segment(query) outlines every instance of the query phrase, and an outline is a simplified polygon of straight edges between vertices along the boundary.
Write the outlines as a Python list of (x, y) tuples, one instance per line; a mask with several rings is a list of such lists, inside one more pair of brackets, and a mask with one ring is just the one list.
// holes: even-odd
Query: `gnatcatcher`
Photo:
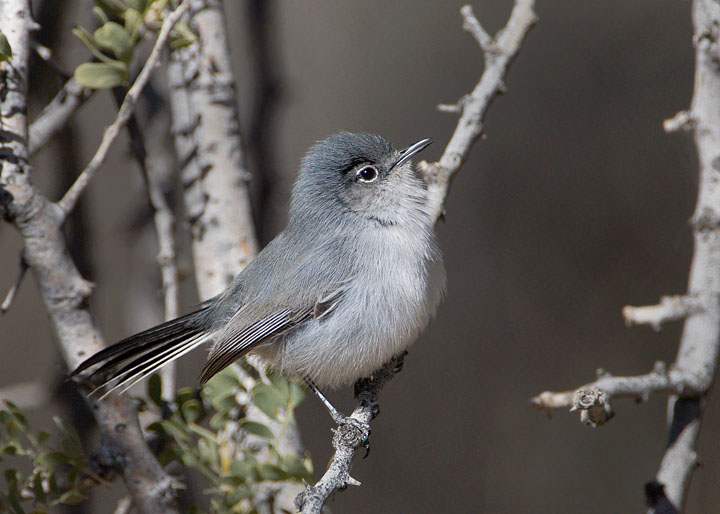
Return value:
[(108, 378), (101, 388), (107, 392), (120, 388), (124, 390), (160, 368), (205, 343), (213, 343), (200, 379), (201, 384), (248, 352), (256, 356), (272, 370), (304, 380), (317, 392), (313, 384), (334, 388), (350, 384), (373, 373), (394, 356), (403, 353), (424, 328), (436, 310), (444, 291), (445, 276), (427, 200), (427, 186), (411, 165), (410, 159), (432, 142), (426, 138), (399, 152), (378, 135), (339, 133), (313, 145), (303, 160), (291, 199), (288, 226), (241, 271), (225, 291), (200, 305), (195, 311), (132, 336), (101, 351), (84, 361), (71, 375), (75, 376), (94, 365), (101, 364), (93, 373)]

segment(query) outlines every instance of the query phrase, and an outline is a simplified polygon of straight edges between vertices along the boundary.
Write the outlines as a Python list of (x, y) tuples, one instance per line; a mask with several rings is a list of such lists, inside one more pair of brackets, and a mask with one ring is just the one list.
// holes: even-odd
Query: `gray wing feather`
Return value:
[(298, 309), (280, 309), (256, 321), (248, 323), (247, 319), (242, 319), (250, 315), (246, 306), (239, 309), (228, 323), (214, 345), (200, 376), (200, 385), (204, 384), (214, 375), (237, 360), (256, 346), (268, 338), (276, 336), (293, 327), (297, 326), (311, 318), (320, 319), (330, 314), (342, 299), (345, 291), (343, 286), (318, 299), (313, 305)]

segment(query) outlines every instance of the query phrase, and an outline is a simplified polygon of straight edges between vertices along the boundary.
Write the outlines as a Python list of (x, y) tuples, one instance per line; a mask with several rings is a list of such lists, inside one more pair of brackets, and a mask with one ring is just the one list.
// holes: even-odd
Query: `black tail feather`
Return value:
[(180, 347), (188, 340), (197, 336), (205, 329), (202, 322), (205, 313), (212, 303), (206, 301), (200, 308), (188, 314), (166, 322), (131, 336), (93, 355), (80, 364), (69, 376), (74, 377), (96, 365), (102, 365), (92, 372), (90, 376), (100, 375), (121, 364), (131, 360), (133, 361), (111, 375), (110, 381), (130, 371), (134, 366), (139, 368), (124, 378), (122, 382), (140, 374), (146, 369), (150, 368), (152, 363), (140, 366), (143, 362), (149, 362), (155, 357), (175, 346)]

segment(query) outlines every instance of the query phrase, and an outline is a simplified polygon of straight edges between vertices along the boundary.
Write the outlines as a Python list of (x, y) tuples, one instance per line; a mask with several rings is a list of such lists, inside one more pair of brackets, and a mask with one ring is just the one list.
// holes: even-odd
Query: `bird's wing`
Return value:
[[(200, 385), (204, 384), (214, 375), (234, 362), (266, 339), (276, 336), (311, 319), (320, 319), (330, 314), (338, 305), (345, 293), (344, 285), (337, 288), (313, 302), (299, 308), (282, 308), (268, 309), (252, 308), (248, 304), (239, 309), (228, 323), (215, 342), (200, 376)], [(260, 319), (252, 315), (253, 311), (265, 313)]]

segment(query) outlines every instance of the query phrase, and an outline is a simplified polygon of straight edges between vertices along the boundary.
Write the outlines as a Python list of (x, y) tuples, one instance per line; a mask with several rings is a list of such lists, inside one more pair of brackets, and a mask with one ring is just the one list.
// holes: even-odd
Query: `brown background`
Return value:
[[(507, 79), (508, 92), (491, 107), (486, 124), (487, 139), (478, 143), (453, 186), (439, 235), (449, 277), (447, 298), (426, 334), (412, 349), (403, 372), (382, 393), (382, 415), (374, 422), (370, 458), (356, 460), (352, 474), (364, 485), (335, 496), (333, 512), (623, 513), (644, 511), (642, 485), (654, 477), (665, 443), (665, 401), (657, 398), (643, 405), (616, 401), (617, 418), (596, 431), (581, 425), (575, 416), (560, 411), (551, 421), (529, 407), (527, 399), (543, 390), (570, 388), (591, 380), (598, 366), (620, 375), (649, 372), (655, 360), (673, 361), (681, 326), (674, 324), (657, 333), (645, 328), (626, 328), (619, 312), (623, 305), (654, 303), (660, 295), (684, 292), (692, 248), (689, 225), (697, 184), (696, 158), (689, 135), (662, 133), (661, 121), (689, 105), (692, 91), (693, 56), (689, 1), (543, 1), (536, 6), (541, 21), (532, 31)], [(435, 112), (436, 103), (454, 102), (473, 87), (481, 72), (481, 51), (461, 27), (460, 2), (401, 1), (327, 2), (276, 2), (273, 27), (283, 91), (271, 138), (275, 167), (265, 240), (284, 226), (288, 194), (299, 159), (311, 142), (338, 130), (378, 132), (401, 146), (429, 136), (437, 141), (423, 156), (436, 159), (453, 130), (457, 116)], [(89, 276), (98, 284), (91, 305), (108, 339), (113, 340), (139, 328), (135, 284), (158, 279), (150, 257), (137, 258), (139, 232), (133, 228), (134, 213), (143, 202), (138, 174), (123, 142), (117, 144), (87, 193), (89, 227), (83, 236)], [(28, 378), (52, 383), (61, 368), (46, 317), (31, 279), (25, 283), (11, 312), (0, 319), (0, 387)], [(711, 401), (699, 449), (704, 464), (694, 478), (687, 512), (706, 513), (720, 511), (720, 451), (714, 440), (720, 421), (715, 403)], [(251, 86), (244, 2), (225, 2), (237, 69), (241, 115), (247, 120)], [(112, 119), (113, 107), (106, 94), (98, 94), (77, 118), (77, 172), (99, 142), (101, 127)], [(331, 423), (317, 401), (309, 399), (298, 414), (318, 471), (328, 460)], [(19, 239), (10, 226), (0, 224), (0, 285), (3, 292), (14, 280)], [(61, 178), (60, 150), (56, 145), (35, 161), (35, 179), (55, 199)], [(476, 13), (491, 33), (504, 24), (511, 5), (508, 1), (476, 3)], [(59, 58), (70, 68), (86, 58), (86, 53), (63, 27), (64, 53)], [(201, 351), (184, 363), (181, 384), (191, 385), (203, 355)], [(86, 2), (78, 2), (67, 23), (89, 25)], [(332, 396), (346, 410), (353, 408), (349, 390)], [(185, 306), (194, 302), (192, 280), (183, 281)], [(112, 512), (112, 506), (102, 501), (93, 511)], [(49, 416), (46, 410), (33, 416), (38, 423)], [(186, 249), (180, 263), (190, 267)]]

